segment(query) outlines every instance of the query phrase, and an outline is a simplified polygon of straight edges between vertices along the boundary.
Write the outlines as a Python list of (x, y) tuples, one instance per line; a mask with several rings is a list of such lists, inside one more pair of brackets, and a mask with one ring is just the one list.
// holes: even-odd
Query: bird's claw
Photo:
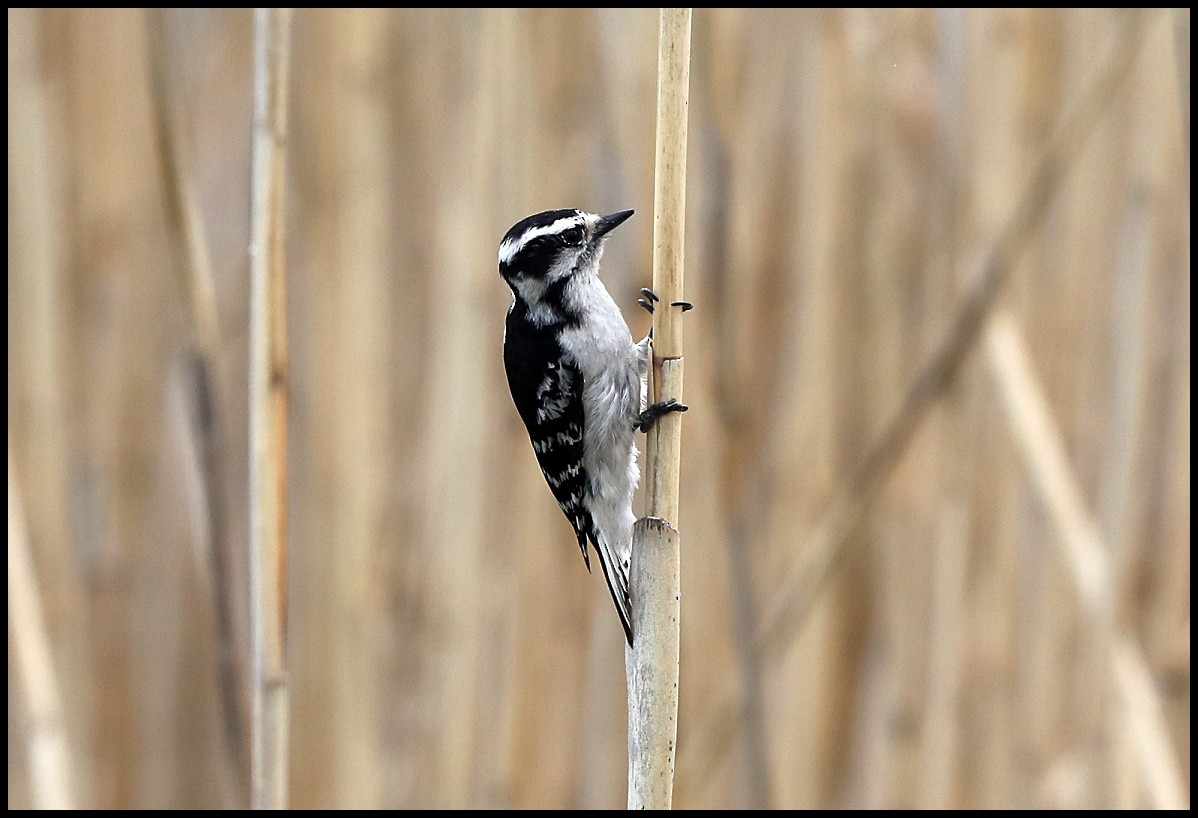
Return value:
[(634, 428), (647, 433), (661, 416), (674, 412), (687, 412), (690, 407), (672, 398), (652, 404), (642, 412), (634, 423)]
[(644, 297), (638, 300), (638, 304), (652, 315), (654, 312), (654, 304), (661, 300), (650, 288), (641, 288), (640, 292)]
[[(638, 299), (637, 303), (649, 313), (653, 314), (655, 310), (655, 304), (661, 300), (655, 292), (649, 288), (641, 288), (640, 293), (645, 297)], [(679, 307), (684, 313), (691, 310), (695, 307), (691, 302), (682, 300), (671, 302), (671, 306)]]

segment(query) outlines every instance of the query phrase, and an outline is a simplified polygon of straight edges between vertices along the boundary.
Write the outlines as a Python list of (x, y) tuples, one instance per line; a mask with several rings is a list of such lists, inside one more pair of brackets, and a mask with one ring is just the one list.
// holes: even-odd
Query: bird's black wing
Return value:
[(592, 533), (592, 518), (583, 501), (587, 477), (583, 464), (584, 413), (582, 399), (584, 377), (572, 360), (562, 353), (551, 331), (514, 319), (509, 313), (504, 346), (504, 361), (511, 395), (529, 434), (536, 457), (553, 495), (572, 526), (589, 572), (590, 569), (587, 538)]

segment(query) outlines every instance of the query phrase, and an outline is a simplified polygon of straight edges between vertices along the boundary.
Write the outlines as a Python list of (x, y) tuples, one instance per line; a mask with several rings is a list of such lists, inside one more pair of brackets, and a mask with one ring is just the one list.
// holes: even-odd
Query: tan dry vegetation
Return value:
[[(682, 629), (676, 806), (1163, 806), (1189, 803), (1190, 383), (1189, 12), (696, 10), (693, 25), (686, 233), (686, 398), (681, 485)], [(625, 795), (625, 719), (620, 627), (599, 577), (588, 576), (538, 471), (504, 382), (499, 349), (508, 293), (495, 271), (496, 240), (520, 217), (551, 206), (639, 212), (609, 245), (604, 276), (639, 338), (649, 323), (634, 301), (651, 274), (657, 15), (653, 10), (300, 11), (293, 14), (285, 208), (290, 350), (289, 555), (290, 802), (294, 807), (623, 806)], [(247, 799), (250, 674), (249, 522), (250, 200), (254, 22), (250, 11), (9, 10), (9, 806), (232, 807)], [(971, 342), (885, 458), (877, 449), (995, 258), (1010, 269)], [(1109, 103), (1085, 107), (1106, 82)], [(1069, 126), (1082, 135), (1054, 155)]]

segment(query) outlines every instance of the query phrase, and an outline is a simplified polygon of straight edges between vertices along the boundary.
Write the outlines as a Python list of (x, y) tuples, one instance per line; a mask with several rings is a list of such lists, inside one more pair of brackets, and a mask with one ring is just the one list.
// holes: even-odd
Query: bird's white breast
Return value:
[(583, 318), (578, 326), (564, 329), (561, 339), (562, 346), (574, 356), (584, 381), (584, 464), (591, 484), (599, 495), (610, 496), (611, 501), (630, 502), (639, 474), (636, 466), (633, 423), (641, 407), (639, 354), (623, 316), (600, 280), (594, 276), (580, 276), (567, 287), (564, 296)]

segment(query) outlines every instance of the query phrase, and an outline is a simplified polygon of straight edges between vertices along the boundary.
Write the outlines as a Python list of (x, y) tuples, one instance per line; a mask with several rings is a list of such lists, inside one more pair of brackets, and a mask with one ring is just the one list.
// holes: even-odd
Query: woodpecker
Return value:
[[(534, 453), (552, 493), (572, 527), (589, 572), (588, 541), (594, 548), (630, 646), (633, 640), (628, 579), (634, 522), (633, 495), (639, 479), (635, 431), (648, 431), (656, 419), (669, 412), (683, 412), (689, 408), (673, 399), (646, 407), (651, 334), (635, 343), (625, 319), (598, 275), (604, 244), (612, 230), (633, 215), (632, 209), (601, 216), (574, 209), (545, 211), (525, 218), (509, 229), (498, 247), (499, 274), (514, 293), (506, 319), (503, 353), (510, 394), (530, 436)], [(646, 288), (641, 304), (652, 313), (657, 296)], [(674, 306), (691, 307), (683, 301)]]

